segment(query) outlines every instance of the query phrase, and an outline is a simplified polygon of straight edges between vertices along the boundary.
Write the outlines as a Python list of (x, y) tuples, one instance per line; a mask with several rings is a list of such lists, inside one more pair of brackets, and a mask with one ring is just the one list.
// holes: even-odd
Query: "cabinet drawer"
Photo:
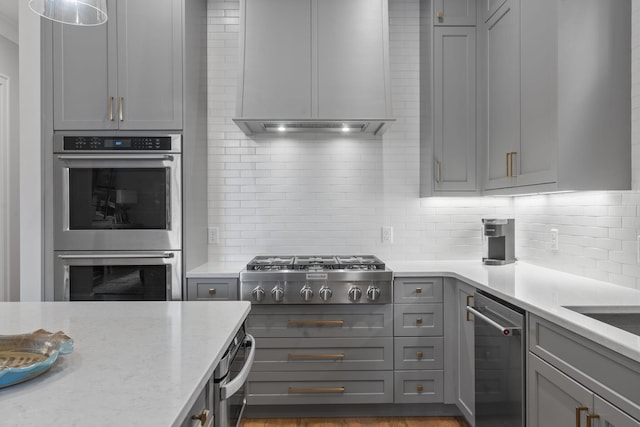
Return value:
[(443, 337), (429, 337), (425, 338), (409, 337), (404, 338), (394, 338), (394, 366), (396, 370), (413, 370), (436, 369), (443, 369)]
[(425, 302), (430, 303), (443, 301), (443, 278), (396, 278), (394, 281), (394, 303), (412, 303)]
[(237, 279), (228, 279), (224, 278), (216, 279), (187, 279), (187, 300), (193, 301), (196, 300), (238, 300), (238, 289)]
[(443, 308), (442, 304), (398, 304), (394, 306), (394, 336), (443, 336)]
[(247, 402), (251, 405), (331, 404), (376, 403), (393, 403), (393, 371), (369, 371), (347, 372), (317, 371), (319, 372), (252, 372), (249, 376), (247, 387)]
[(630, 359), (610, 349), (543, 319), (530, 314), (529, 319), (529, 350), (577, 381), (636, 418), (640, 418), (640, 363)]
[(443, 370), (436, 370), (434, 371), (396, 371), (394, 375), (394, 403), (434, 403), (443, 402)]
[(393, 320), (392, 312), (393, 308), (391, 304), (354, 306), (350, 305), (314, 306), (291, 305), (283, 306), (253, 306), (247, 321), (247, 330), (255, 337), (299, 337), (319, 338), (324, 337), (340, 338), (345, 337), (353, 337), (392, 336)]
[(281, 338), (258, 338), (256, 345), (256, 355), (252, 369), (253, 372), (264, 371), (335, 371), (358, 370), (393, 370), (393, 337), (371, 339), (367, 338), (307, 338), (303, 339)]

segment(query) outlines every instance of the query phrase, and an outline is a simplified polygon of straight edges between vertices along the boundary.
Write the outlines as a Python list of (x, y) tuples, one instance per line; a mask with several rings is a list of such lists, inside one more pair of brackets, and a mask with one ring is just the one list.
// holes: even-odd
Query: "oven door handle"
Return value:
[(484, 321), (493, 327), (499, 330), (504, 336), (508, 337), (513, 335), (523, 328), (518, 327), (508, 326), (504, 326), (495, 321), (479, 311), (474, 308), (470, 306), (466, 306), (466, 311), (470, 313)]
[(129, 155), (125, 154), (117, 155), (104, 155), (91, 155), (87, 156), (83, 155), (58, 155), (57, 159), (65, 161), (74, 161), (97, 160), (136, 160), (165, 161), (163, 160), (173, 161), (175, 156), (166, 154), (162, 155)]
[(109, 259), (138, 258), (161, 258), (165, 259), (174, 257), (174, 253), (164, 253), (160, 254), (156, 253), (137, 253), (133, 254), (127, 253), (121, 254), (105, 254), (97, 255), (90, 254), (84, 255), (80, 254), (68, 255), (58, 255), (58, 259)]
[(245, 338), (245, 343), (250, 343), (251, 349), (241, 370), (235, 378), (226, 384), (220, 387), (220, 396), (221, 400), (226, 400), (233, 395), (243, 386), (247, 379), (253, 364), (256, 349), (255, 338), (248, 333)]

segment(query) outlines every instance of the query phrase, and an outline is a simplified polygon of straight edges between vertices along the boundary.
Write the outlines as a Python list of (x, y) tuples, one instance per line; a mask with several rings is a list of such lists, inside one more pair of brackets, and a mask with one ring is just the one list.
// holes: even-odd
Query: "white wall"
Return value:
[[(6, 186), (0, 193), (5, 197), (0, 202), (0, 207), (3, 211), (0, 215), (0, 228), (6, 226), (6, 230), (0, 231), (0, 244), (4, 250), (6, 258), (0, 264), (0, 300), (19, 300), (19, 255), (19, 199), (18, 170), (16, 166), (19, 154), (19, 146), (16, 142), (19, 136), (19, 116), (18, 112), (19, 100), (18, 45), (13, 41), (0, 35), (0, 75), (4, 77), (3, 82), (3, 90), (8, 99), (8, 118), (1, 124), (8, 127), (0, 130), (0, 185)], [(2, 137), (7, 138), (3, 147)]]
[[(238, 42), (238, 1), (209, 0), (209, 225), (220, 227), (220, 244), (208, 247), (211, 261), (248, 261), (253, 255), (272, 253), (373, 253), (386, 260), (411, 259), (481, 259), (480, 221), (482, 217), (515, 215), (517, 231), (517, 256), (523, 260), (635, 287), (640, 288), (640, 268), (636, 261), (635, 239), (640, 232), (640, 127), (640, 85), (633, 85), (633, 191), (510, 198), (419, 198), (419, 0), (390, 0), (390, 40), (394, 114), (398, 120), (381, 140), (299, 139), (246, 138), (231, 120), (235, 112)], [(633, 0), (633, 75), (640, 77), (640, 26), (640, 0)], [(379, 228), (384, 225), (394, 226), (395, 240), (394, 245), (381, 245)], [(560, 231), (560, 251), (551, 253), (549, 244), (551, 227)]]

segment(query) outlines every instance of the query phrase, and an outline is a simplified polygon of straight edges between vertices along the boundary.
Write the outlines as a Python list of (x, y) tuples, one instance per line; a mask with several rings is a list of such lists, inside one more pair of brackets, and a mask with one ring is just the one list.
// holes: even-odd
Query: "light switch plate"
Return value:
[(219, 242), (219, 228), (217, 227), (209, 227), (208, 230), (208, 244), (218, 244)]

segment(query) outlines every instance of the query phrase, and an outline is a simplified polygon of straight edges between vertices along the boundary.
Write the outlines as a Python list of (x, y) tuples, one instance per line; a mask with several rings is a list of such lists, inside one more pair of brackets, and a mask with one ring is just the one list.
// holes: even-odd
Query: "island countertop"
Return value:
[(37, 378), (0, 389), (1, 425), (103, 426), (134, 425), (174, 426), (180, 424), (213, 371), (250, 310), (249, 302), (76, 302), (0, 302), (0, 335), (28, 333), (41, 328), (51, 332), (62, 331), (74, 340), (74, 352), (59, 357), (51, 369)]

